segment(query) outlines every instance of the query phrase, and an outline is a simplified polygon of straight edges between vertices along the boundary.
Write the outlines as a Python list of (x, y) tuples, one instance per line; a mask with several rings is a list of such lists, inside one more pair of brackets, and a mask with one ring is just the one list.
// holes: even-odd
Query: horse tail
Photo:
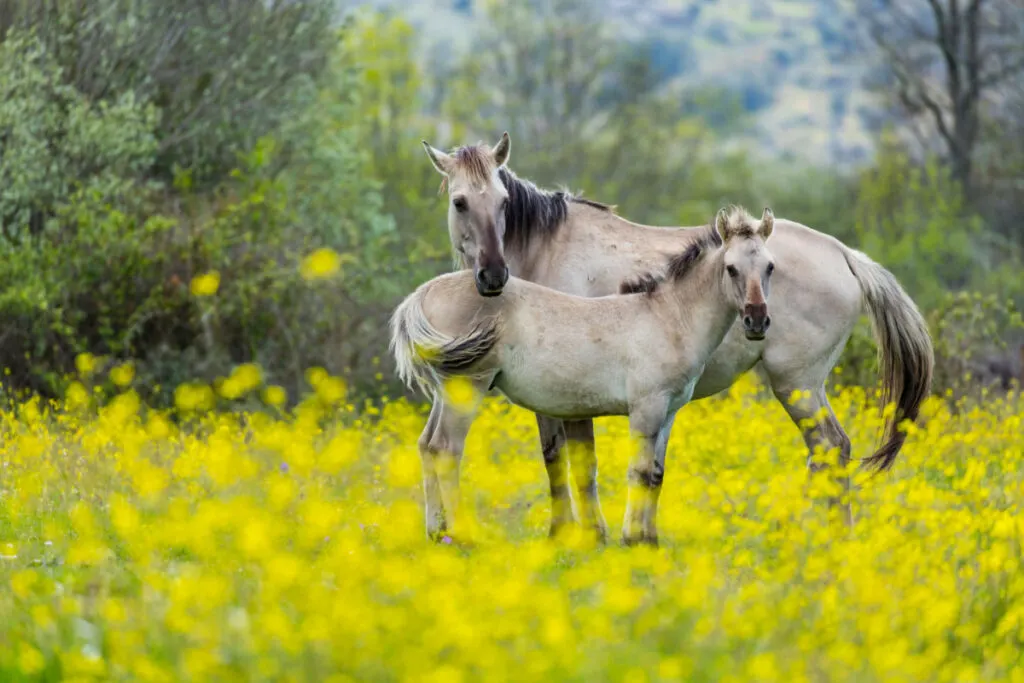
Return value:
[(916, 420), (922, 404), (930, 392), (934, 363), (933, 347), (927, 325), (916, 305), (890, 272), (861, 252), (846, 247), (844, 253), (849, 267), (859, 283), (871, 318), (877, 345), (882, 376), (882, 389), (881, 402), (883, 410), (890, 403), (895, 402), (895, 411), (886, 419), (884, 443), (874, 454), (864, 459), (862, 464), (881, 472), (891, 468), (907, 435), (899, 426), (903, 420)]
[(390, 349), (395, 359), (398, 377), (411, 389), (414, 385), (428, 397), (433, 396), (447, 378), (455, 375), (474, 376), (473, 369), (493, 351), (499, 338), (500, 330), (496, 316), (478, 323), (465, 334), (458, 337), (447, 336), (433, 327), (423, 312), (422, 303), (428, 287), (423, 286), (410, 295), (395, 309), (390, 322), (391, 334)]

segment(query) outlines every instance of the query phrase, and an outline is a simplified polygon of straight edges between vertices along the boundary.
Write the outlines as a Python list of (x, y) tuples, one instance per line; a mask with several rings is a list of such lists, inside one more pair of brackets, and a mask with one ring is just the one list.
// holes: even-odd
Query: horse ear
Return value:
[(420, 140), (427, 154), (436, 170), (445, 176), (449, 175), (451, 169), (454, 161), (450, 155), (434, 148), (424, 140)]
[(764, 240), (767, 240), (772, 234), (774, 226), (774, 215), (772, 211), (769, 207), (765, 207), (763, 213), (760, 226), (758, 231)]
[(506, 164), (510, 155), (510, 147), (511, 145), (509, 133), (507, 131), (503, 133), (501, 138), (491, 151), (498, 168)]
[(725, 209), (721, 208), (717, 214), (714, 222), (716, 231), (717, 231), (724, 241), (729, 239), (730, 235), (729, 230), (728, 215)]

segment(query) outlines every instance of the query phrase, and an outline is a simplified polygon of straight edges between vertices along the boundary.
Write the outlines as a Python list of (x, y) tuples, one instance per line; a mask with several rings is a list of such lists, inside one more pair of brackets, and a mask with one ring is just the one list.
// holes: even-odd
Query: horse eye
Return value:
[(466, 199), (463, 197), (457, 197), (453, 199), (453, 204), (457, 211), (465, 211), (468, 205)]
[(735, 266), (731, 265), (727, 265), (727, 271), (730, 277), (735, 278), (738, 276), (738, 271)]
[(774, 263), (769, 263), (767, 267), (767, 273), (769, 276), (774, 272), (775, 268)]

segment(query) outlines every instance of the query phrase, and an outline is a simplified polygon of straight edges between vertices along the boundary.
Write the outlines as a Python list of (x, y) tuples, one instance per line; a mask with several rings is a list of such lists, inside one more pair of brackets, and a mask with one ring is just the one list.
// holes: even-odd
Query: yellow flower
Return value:
[(215, 398), (213, 390), (208, 385), (195, 383), (187, 383), (181, 385), (175, 389), (174, 395), (175, 399), (175, 405), (181, 410), (187, 412), (209, 410), (213, 408), (215, 404)]
[(250, 363), (238, 365), (221, 385), (219, 391), (220, 395), (231, 400), (237, 399), (258, 388), (262, 382), (262, 372), (258, 365)]
[(287, 402), (287, 392), (283, 387), (276, 385), (270, 385), (263, 390), (262, 397), (264, 402), (268, 405), (274, 407), (281, 407)]
[(444, 385), (444, 389), (448, 403), (457, 409), (463, 411), (468, 411), (474, 406), (478, 398), (478, 393), (470, 381), (463, 377), (454, 377), (447, 380)]
[(126, 362), (113, 368), (110, 373), (111, 382), (120, 387), (125, 387), (132, 383), (135, 375), (135, 369), (133, 363)]
[(21, 642), (18, 655), (18, 667), (22, 673), (28, 676), (33, 676), (41, 672), (45, 667), (45, 659), (40, 651), (27, 643)]
[(216, 271), (210, 271), (210, 272), (193, 277), (190, 284), (190, 290), (193, 295), (199, 297), (206, 297), (211, 296), (217, 293), (220, 282), (220, 274)]
[(320, 248), (308, 255), (303, 261), (301, 267), (301, 271), (302, 277), (308, 280), (313, 280), (329, 278), (339, 271), (341, 263), (341, 259), (336, 252), (328, 248)]
[(95, 372), (98, 362), (96, 357), (89, 353), (82, 353), (78, 355), (77, 354), (75, 362), (78, 373), (83, 377), (87, 377)]
[(65, 394), (65, 401), (67, 406), (71, 411), (88, 405), (90, 398), (88, 390), (79, 382), (75, 381), (70, 383)]
[(315, 389), (320, 383), (329, 377), (328, 371), (321, 367), (313, 367), (307, 369), (305, 373), (305, 377), (310, 386)]
[(24, 599), (28, 598), (37, 582), (38, 576), (33, 570), (20, 570), (12, 575), (10, 579), (11, 589), (17, 597)]
[(346, 396), (347, 390), (347, 386), (343, 379), (336, 377), (326, 377), (317, 383), (316, 388), (317, 395), (321, 400), (330, 405), (334, 405), (342, 402)]

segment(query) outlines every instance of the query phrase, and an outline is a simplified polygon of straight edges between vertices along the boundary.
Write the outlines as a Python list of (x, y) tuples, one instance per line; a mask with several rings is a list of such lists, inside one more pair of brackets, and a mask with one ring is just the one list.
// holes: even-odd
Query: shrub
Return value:
[(63, 82), (63, 71), (35, 36), (11, 32), (0, 46), (0, 171), (0, 219), (5, 239), (19, 241), (29, 232), (38, 234), (54, 216), (55, 211), (76, 191), (109, 200), (130, 191), (135, 181), (154, 161), (157, 145), (154, 132), (157, 120), (155, 107), (139, 103), (129, 91), (112, 100), (93, 102), (79, 91)]

